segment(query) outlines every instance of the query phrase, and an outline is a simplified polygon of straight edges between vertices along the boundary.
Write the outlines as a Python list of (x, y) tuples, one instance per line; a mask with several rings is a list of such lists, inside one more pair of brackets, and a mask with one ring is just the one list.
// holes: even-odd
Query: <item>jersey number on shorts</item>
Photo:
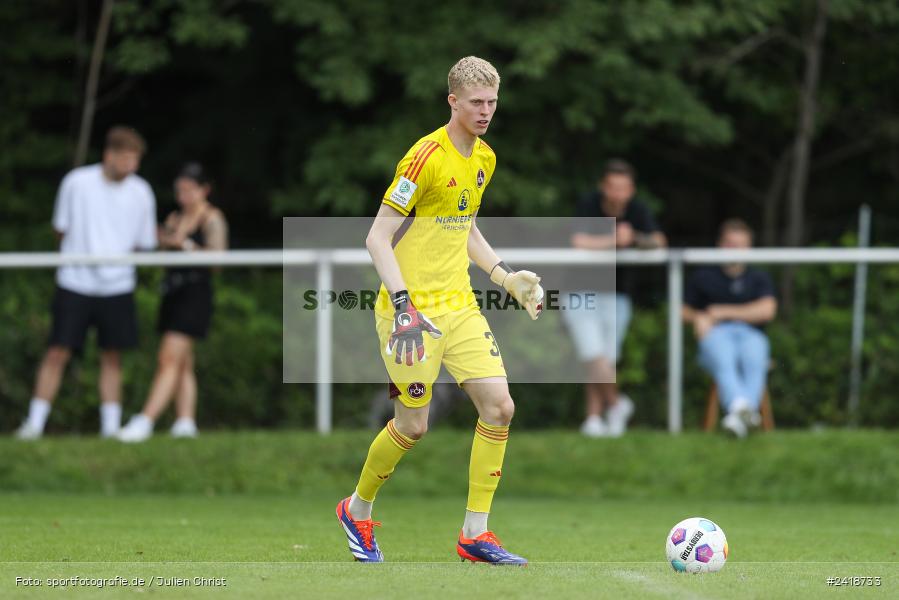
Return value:
[(489, 353), (493, 356), (500, 356), (500, 352), (497, 344), (492, 332), (488, 331), (483, 333), (485, 337), (492, 342), (492, 348)]

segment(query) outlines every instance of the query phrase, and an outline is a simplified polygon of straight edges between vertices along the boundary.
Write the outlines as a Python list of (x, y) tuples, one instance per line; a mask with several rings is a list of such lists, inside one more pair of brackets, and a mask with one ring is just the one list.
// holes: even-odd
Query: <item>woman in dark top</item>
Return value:
[[(194, 366), (193, 341), (206, 338), (213, 309), (212, 273), (210, 267), (180, 266), (167, 268), (163, 281), (163, 297), (159, 313), (158, 330), (162, 335), (158, 357), (158, 365), (151, 390), (141, 413), (132, 417), (129, 423), (119, 432), (119, 440), (127, 442), (144, 441), (150, 437), (156, 420), (176, 394), (176, 420), (170, 433), (176, 437), (194, 437), (196, 433), (195, 415), (197, 388)], [(224, 251), (227, 247), (227, 223), (221, 211), (208, 201), (212, 183), (199, 163), (187, 163), (174, 183), (179, 208), (168, 215), (159, 233), (159, 247), (177, 251), (192, 252), (208, 250)]]

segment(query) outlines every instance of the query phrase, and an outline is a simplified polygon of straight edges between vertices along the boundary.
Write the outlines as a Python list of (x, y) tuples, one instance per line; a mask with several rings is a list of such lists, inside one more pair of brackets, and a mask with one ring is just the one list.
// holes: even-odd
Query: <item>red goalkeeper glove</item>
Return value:
[(395, 314), (394, 318), (393, 329), (385, 349), (386, 354), (395, 356), (395, 361), (398, 365), (403, 363), (404, 356), (406, 366), (412, 366), (416, 355), (419, 363), (425, 362), (425, 353), (423, 332), (427, 332), (432, 338), (437, 339), (441, 337), (442, 333), (425, 315), (418, 311), (412, 303), (407, 290), (402, 290), (394, 295)]

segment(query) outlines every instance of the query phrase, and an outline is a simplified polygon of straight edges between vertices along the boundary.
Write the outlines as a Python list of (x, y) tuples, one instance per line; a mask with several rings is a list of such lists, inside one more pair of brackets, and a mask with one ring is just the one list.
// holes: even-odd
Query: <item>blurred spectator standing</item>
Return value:
[[(772, 278), (766, 273), (742, 264), (706, 265), (697, 269), (688, 280), (685, 290), (683, 318), (692, 325), (699, 344), (699, 359), (701, 364), (714, 378), (725, 415), (722, 420), (722, 427), (738, 437), (746, 437), (749, 427), (758, 426), (761, 421), (759, 409), (766, 382), (770, 356), (769, 342), (763, 326), (774, 318), (778, 309)], [(749, 249), (753, 242), (753, 231), (744, 221), (733, 219), (724, 222), (719, 231), (718, 247), (732, 249)]]
[[(131, 265), (71, 265), (59, 267), (56, 276), (57, 285), (52, 304), (52, 327), (47, 350), (39, 367), (27, 418), (15, 434), (21, 439), (35, 439), (41, 436), (67, 364), (72, 354), (81, 352), (88, 330), (93, 327), (97, 329), (100, 352), (99, 394), (101, 401), (101, 436), (110, 437), (118, 432), (121, 420), (121, 374), (120, 351), (138, 346), (137, 320), (133, 294), (136, 283), (135, 267)], [(138, 249), (153, 249), (156, 245), (155, 197), (149, 184), (136, 174), (146, 147), (144, 139), (132, 128), (117, 125), (108, 132), (101, 163), (75, 168), (64, 177), (58, 192), (52, 222), (61, 242), (61, 254), (97, 256), (122, 255)]]
[[(578, 357), (585, 365), (587, 374), (586, 394), (586, 418), (581, 428), (582, 434), (593, 437), (623, 435), (633, 410), (633, 403), (626, 395), (620, 394), (615, 377), (615, 370), (632, 313), (633, 276), (627, 268), (616, 268), (615, 282), (583, 282), (583, 276), (578, 277), (578, 282), (569, 285), (570, 292), (563, 294), (563, 318), (572, 337)], [(668, 243), (646, 204), (635, 198), (636, 171), (630, 164), (620, 159), (613, 159), (606, 164), (596, 189), (582, 197), (578, 205), (571, 243), (574, 248), (592, 250), (663, 247)]]
[[(158, 356), (158, 366), (150, 392), (141, 413), (133, 416), (119, 434), (119, 440), (126, 442), (142, 442), (151, 436), (155, 422), (175, 395), (176, 401), (176, 419), (170, 433), (175, 437), (195, 437), (197, 433), (196, 422), (197, 382), (194, 367), (194, 341), (205, 339), (208, 333), (213, 310), (212, 270), (208, 267), (185, 266), (168, 268), (163, 279), (163, 295), (158, 322), (158, 330), (162, 335)], [(228, 245), (228, 225), (222, 211), (211, 204), (209, 198), (213, 184), (201, 164), (193, 162), (185, 165), (175, 181), (175, 194), (180, 207), (168, 215), (159, 234), (160, 247), (171, 250), (189, 252), (226, 250)]]

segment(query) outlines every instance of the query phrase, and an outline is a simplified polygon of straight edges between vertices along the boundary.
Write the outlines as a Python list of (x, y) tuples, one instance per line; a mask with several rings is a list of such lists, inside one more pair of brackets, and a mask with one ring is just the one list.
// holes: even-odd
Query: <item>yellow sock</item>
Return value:
[(358, 497), (367, 502), (373, 502), (380, 487), (389, 477), (397, 464), (407, 451), (415, 445), (416, 441), (398, 432), (392, 419), (387, 425), (376, 437), (370, 447), (356, 490)]
[(489, 513), (493, 497), (499, 483), (503, 461), (509, 433), (509, 426), (489, 425), (478, 418), (472, 447), (469, 476), (469, 491), (467, 509), (474, 512)]

